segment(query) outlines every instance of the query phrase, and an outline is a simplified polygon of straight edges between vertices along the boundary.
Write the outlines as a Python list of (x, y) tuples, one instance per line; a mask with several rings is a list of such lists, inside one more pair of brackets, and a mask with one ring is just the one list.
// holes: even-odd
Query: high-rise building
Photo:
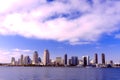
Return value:
[(65, 54), (64, 57), (64, 65), (67, 65), (67, 54)]
[(44, 65), (49, 65), (50, 63), (50, 55), (48, 50), (47, 49), (44, 51), (43, 62)]
[(62, 58), (60, 57), (56, 57), (56, 65), (62, 65)]
[(85, 56), (87, 57), (87, 65), (90, 65), (90, 57), (89, 56)]
[(98, 57), (97, 53), (95, 53), (94, 58), (95, 64), (98, 64)]
[(33, 64), (38, 64), (38, 52), (36, 50), (33, 55)]
[(29, 56), (25, 56), (24, 59), (24, 65), (28, 65), (31, 64), (31, 60)]
[(38, 61), (38, 63), (41, 63), (41, 58), (39, 56)]
[(11, 64), (14, 65), (15, 65), (16, 61), (15, 62), (15, 57), (12, 57), (11, 60)]
[(85, 56), (81, 57), (83, 58), (83, 66), (87, 66), (87, 57)]
[(17, 65), (21, 65), (21, 59), (19, 57), (17, 64)]
[(72, 56), (71, 59), (72, 66), (74, 66), (78, 65), (78, 57), (76, 56)]
[(20, 65), (23, 65), (23, 55), (21, 55), (20, 61)]
[(84, 56), (82, 57), (83, 59), (83, 66), (89, 66), (90, 64), (90, 57), (88, 56)]
[(69, 62), (69, 66), (73, 65), (72, 64), (72, 60), (70, 59), (67, 61)]
[(102, 58), (102, 64), (105, 64), (105, 54), (103, 52), (101, 56)]

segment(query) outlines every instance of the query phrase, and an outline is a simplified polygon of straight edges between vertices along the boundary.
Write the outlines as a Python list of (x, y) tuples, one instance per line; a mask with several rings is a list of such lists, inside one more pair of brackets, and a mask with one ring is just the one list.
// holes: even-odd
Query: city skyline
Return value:
[(111, 59), (108, 61), (105, 55), (105, 53), (101, 53), (100, 56), (96, 53), (94, 53), (93, 57), (92, 57), (88, 55), (76, 56), (78, 55), (70, 56), (66, 53), (64, 55), (60, 56), (55, 56), (55, 58), (53, 58), (49, 55), (52, 55), (50, 54), (48, 49), (45, 49), (43, 53), (43, 56), (39, 56), (39, 53), (36, 51), (34, 51), (32, 56), (28, 55), (25, 55), (21, 54), (20, 57), (16, 58), (13, 56), (11, 58), (11, 62), (9, 63), (12, 63), (12, 61), (16, 61), (19, 62), (20, 65), (23, 64), (24, 61), (27, 56), (29, 60), (30, 59), (32, 61), (31, 64), (36, 65), (34, 64), (38, 64), (38, 62), (42, 62), (42, 64), (47, 66), (48, 65), (50, 64), (50, 61), (57, 61), (61, 63), (60, 59), (61, 61), (62, 59), (62, 63), (66, 65), (68, 65), (69, 59), (71, 59), (76, 60), (74, 59), (80, 60), (84, 60), (82, 61), (87, 60), (87, 63), (85, 63), (86, 65), (91, 63), (89, 62), (93, 62), (95, 64), (105, 64), (103, 65), (110, 63), (111, 61), (115, 63), (116, 64), (120, 64), (120, 63), (117, 63), (115, 62)]
[(120, 1), (118, 0), (3, 0), (5, 1), (0, 1), (0, 63), (6, 63), (10, 61), (11, 57), (15, 57), (18, 58), (22, 54), (27, 56), (28, 55), (32, 56), (34, 51), (38, 52), (40, 57), (44, 55), (43, 54), (44, 49), (46, 49), (50, 50), (51, 58), (55, 59), (57, 55), (59, 58), (59, 56), (63, 57), (66, 52), (68, 54), (68, 58), (72, 56), (76, 56), (80, 57), (85, 55), (89, 55), (92, 59), (94, 57), (94, 53), (97, 53), (99, 57), (100, 55), (101, 57), (101, 53), (105, 53), (107, 61), (112, 60), (117, 63), (120, 62), (120, 49), (119, 51), (120, 45), (120, 7)]
[[(119, 67), (120, 67), (120, 63), (117, 63), (112, 60), (112, 59), (108, 61), (106, 61), (106, 57), (104, 53), (101, 53), (101, 55), (100, 60), (102, 61), (98, 61), (99, 57), (98, 59), (98, 54), (96, 53), (94, 54), (94, 58), (90, 58), (90, 56), (89, 55), (83, 56), (80, 58), (77, 56), (71, 56), (70, 58), (66, 57), (69, 55), (65, 54), (64, 53), (64, 57), (56, 56), (56, 59), (53, 59), (49, 56), (52, 54), (50, 54), (48, 49), (45, 49), (43, 54), (43, 58), (41, 57), (39, 57), (39, 55), (37, 51), (34, 51), (32, 58), (31, 59), (29, 55), (25, 56), (21, 54), (20, 58), (16, 59), (15, 57), (11, 57), (11, 62), (5, 65), (8, 66), (40, 66), (38, 67), (46, 66), (61, 67), (59, 66), (64, 67), (70, 67), (74, 66), (79, 67), (92, 67), (103, 68), (101, 67), (107, 68), (114, 67), (112, 68)], [(2, 62), (1, 65), (4, 65)]]
[[(61, 55), (52, 55), (52, 53), (49, 53), (48, 49), (47, 49), (44, 49), (43, 53), (39, 53), (39, 52), (35, 50), (34, 51), (30, 51), (32, 52), (28, 54), (27, 52), (30, 52), (26, 50), (24, 51), (22, 52), (25, 52), (25, 53), (20, 53), (16, 55), (18, 56), (14, 56), (14, 54), (12, 57), (12, 54), (10, 58), (7, 59), (10, 59), (6, 62), (2, 62), (4, 61), (0, 62), (1, 63), (11, 63), (11, 59), (10, 61), (11, 57), (14, 58), (16, 59), (14, 60), (25, 59), (23, 58), (28, 57), (32, 59), (33, 61), (32, 65), (33, 64), (34, 64), (38, 62), (36, 59), (36, 58), (40, 58), (41, 61), (43, 61), (43, 65), (44, 64), (48, 65), (46, 63), (50, 63), (49, 62), (48, 60), (52, 59), (50, 60), (56, 60), (57, 57), (61, 57), (61, 59), (64, 59), (66, 54), (67, 58), (68, 59), (72, 57), (79, 57), (77, 58), (82, 59), (84, 57), (89, 57), (90, 60), (93, 60), (94, 58), (95, 62), (95, 63), (99, 63), (104, 64), (107, 62), (110, 62), (111, 60), (115, 62), (113, 63), (115, 63), (119, 64), (120, 62), (119, 61), (115, 61), (114, 59), (111, 58), (109, 59), (108, 55), (105, 59), (106, 54), (102, 52), (103, 53), (90, 53), (93, 55), (86, 54), (88, 55), (84, 55), (78, 56), (80, 55), (76, 55), (72, 54), (74, 55), (69, 55), (69, 53), (64, 53)], [(46, 57), (45, 58), (46, 53), (45, 51), (46, 51), (47, 50), (48, 52), (47, 51), (48, 55), (46, 56), (50, 56), (47, 60)], [(47, 61), (48, 62), (45, 61), (46, 58)], [(21, 49), (21, 52), (23, 51)], [(44, 62), (46, 62), (45, 64)]]

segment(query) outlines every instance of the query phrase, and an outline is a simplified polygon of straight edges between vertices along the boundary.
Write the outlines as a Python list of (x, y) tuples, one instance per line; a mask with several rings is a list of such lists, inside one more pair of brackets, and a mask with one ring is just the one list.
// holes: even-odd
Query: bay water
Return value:
[(2, 67), (4, 66), (0, 67), (0, 80), (120, 80), (120, 68), (79, 68), (63, 67)]

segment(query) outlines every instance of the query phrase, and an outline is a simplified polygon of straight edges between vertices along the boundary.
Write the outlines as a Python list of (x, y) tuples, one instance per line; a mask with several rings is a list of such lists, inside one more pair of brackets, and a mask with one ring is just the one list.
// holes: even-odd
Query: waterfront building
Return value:
[(87, 66), (87, 57), (85, 56), (82, 57), (83, 61), (83, 65), (84, 67)]
[(42, 62), (40, 56), (38, 59), (38, 63), (41, 63)]
[(73, 65), (72, 64), (72, 62), (70, 58), (68, 61), (69, 62), (69, 66)]
[(24, 61), (23, 56), (24, 55), (21, 55), (20, 61), (20, 65), (23, 65), (23, 59)]
[(76, 56), (72, 56), (71, 58), (71, 62), (72, 66), (74, 66), (78, 65), (78, 57)]
[(38, 52), (36, 50), (33, 55), (33, 60), (32, 64), (36, 64), (34, 65), (38, 64)]
[(94, 56), (94, 60), (95, 62), (93, 63), (98, 64), (98, 54), (96, 52)]
[(90, 57), (88, 56), (84, 56), (82, 57), (83, 61), (83, 66), (89, 66), (90, 64)]
[(87, 65), (90, 65), (90, 57), (89, 56), (85, 56), (87, 57)]
[(64, 57), (64, 64), (66, 67), (67, 63), (67, 54), (65, 54)]
[(31, 64), (31, 60), (29, 56), (25, 56), (24, 59), (24, 65), (28, 65)]
[(50, 55), (48, 50), (46, 50), (48, 49), (44, 50), (43, 63), (45, 65), (49, 65), (50, 63)]
[(12, 57), (11, 60), (11, 64), (14, 65), (16, 64), (15, 57)]
[(62, 58), (60, 57), (56, 57), (56, 64), (57, 66), (62, 65)]
[(19, 57), (17, 64), (17, 65), (21, 65), (21, 59)]
[(101, 54), (102, 60), (102, 64), (105, 65), (105, 54), (103, 53)]

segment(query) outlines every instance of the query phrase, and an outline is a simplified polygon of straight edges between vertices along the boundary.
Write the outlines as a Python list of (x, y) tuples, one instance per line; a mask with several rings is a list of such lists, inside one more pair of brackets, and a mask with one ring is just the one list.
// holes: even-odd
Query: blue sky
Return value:
[[(106, 54), (107, 61), (111, 60), (111, 59), (115, 61), (116, 62), (120, 62), (119, 58), (120, 54), (119, 55), (120, 39), (120, 1), (116, 0), (62, 0), (11, 0), (5, 0), (1, 2), (0, 3), (0, 18), (1, 16), (0, 23), (0, 62), (10, 62), (10, 58), (13, 56), (14, 57), (19, 58), (21, 54), (28, 55), (32, 57), (34, 50), (38, 51), (40, 57), (42, 58), (44, 49), (48, 49), (50, 53), (52, 59), (55, 59), (56, 56), (60, 56), (63, 57), (65, 53), (67, 53), (69, 57), (73, 56), (77, 56), (80, 58), (85, 55), (89, 55), (92, 59), (94, 55), (94, 53), (98, 53), (99, 57), (100, 60), (101, 56), (101, 52)], [(2, 5), (5, 4), (7, 5)]]

